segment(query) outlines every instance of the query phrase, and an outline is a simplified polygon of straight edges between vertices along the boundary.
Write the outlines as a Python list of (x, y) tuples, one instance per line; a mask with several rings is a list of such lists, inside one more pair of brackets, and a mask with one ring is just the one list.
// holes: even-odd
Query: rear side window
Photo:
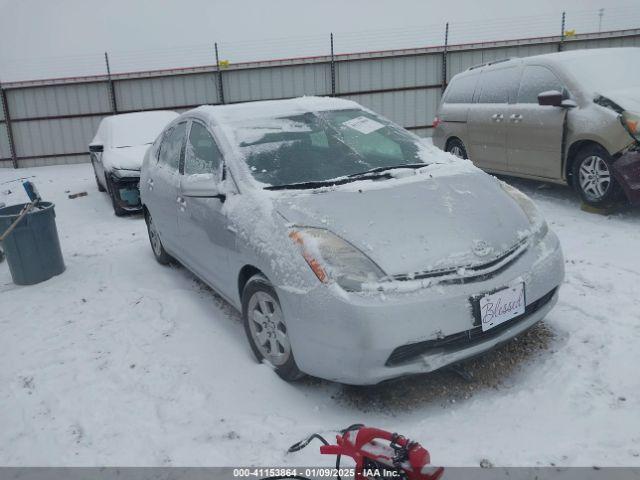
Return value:
[(160, 146), (159, 159), (159, 163), (173, 169), (177, 170), (179, 166), (182, 152), (182, 148), (186, 134), (186, 121), (177, 125), (166, 134)]
[(219, 172), (222, 160), (222, 156), (216, 144), (214, 139), (205, 127), (199, 123), (193, 122), (190, 130), (189, 139), (187, 143), (185, 154), (184, 174), (188, 175), (210, 173), (214, 174)]
[(519, 71), (517, 67), (485, 71), (480, 75), (478, 103), (509, 103), (510, 99), (515, 100), (516, 93), (518, 86), (518, 73)]
[(562, 92), (564, 88), (562, 83), (554, 73), (546, 67), (540, 66), (525, 66), (518, 93), (518, 103), (538, 103), (537, 97), (540, 93), (551, 90), (555, 90)]
[(450, 103), (454, 104), (459, 103), (472, 103), (474, 91), (478, 79), (478, 75), (468, 75), (461, 77), (454, 77), (448, 87), (445, 94), (444, 103)]

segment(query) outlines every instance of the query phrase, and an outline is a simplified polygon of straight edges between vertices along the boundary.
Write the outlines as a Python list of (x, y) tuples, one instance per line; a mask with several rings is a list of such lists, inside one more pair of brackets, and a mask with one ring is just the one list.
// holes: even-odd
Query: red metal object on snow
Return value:
[(632, 205), (640, 206), (640, 151), (629, 151), (616, 160), (613, 165), (613, 173), (616, 180), (621, 186), (627, 198)]
[(411, 480), (439, 480), (444, 472), (444, 467), (431, 467), (429, 452), (417, 442), (413, 442), (400, 435), (379, 429), (362, 426), (357, 429), (344, 431), (344, 433), (336, 436), (337, 445), (325, 445), (320, 447), (321, 454), (338, 455), (351, 457), (356, 462), (355, 473), (355, 480), (364, 480), (370, 477), (378, 475), (383, 470), (400, 474), (396, 478)]

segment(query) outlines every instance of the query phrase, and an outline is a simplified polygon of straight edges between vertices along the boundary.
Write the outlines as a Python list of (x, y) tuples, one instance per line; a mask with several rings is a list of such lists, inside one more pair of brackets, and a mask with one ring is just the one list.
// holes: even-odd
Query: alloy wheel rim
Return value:
[(161, 244), (159, 236), (151, 217), (149, 215), (148, 222), (148, 227), (150, 239), (153, 251), (157, 256), (161, 256)]
[(276, 367), (285, 364), (289, 359), (291, 352), (290, 341), (289, 341), (283, 315), (278, 302), (269, 294), (263, 291), (258, 291), (253, 294), (250, 299), (248, 305), (248, 319), (251, 334), (255, 344), (263, 357)]
[(462, 150), (458, 145), (454, 145), (452, 148), (451, 146), (450, 153), (453, 155), (459, 158), (463, 158)]
[(606, 195), (611, 185), (611, 175), (608, 165), (604, 159), (596, 155), (592, 155), (584, 159), (579, 170), (579, 182), (582, 190), (589, 199), (594, 200), (600, 200)]

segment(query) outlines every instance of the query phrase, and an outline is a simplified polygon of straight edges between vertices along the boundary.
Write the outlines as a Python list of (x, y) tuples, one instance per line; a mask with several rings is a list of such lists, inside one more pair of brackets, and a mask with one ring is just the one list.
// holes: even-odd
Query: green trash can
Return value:
[[(39, 202), (18, 224), (15, 229), (1, 242), (14, 283), (20, 285), (29, 285), (39, 283), (63, 272), (65, 268), (56, 227), (54, 204), (49, 202)], [(5, 232), (20, 214), (26, 204), (20, 204), (11, 206), (0, 208), (0, 235)]]

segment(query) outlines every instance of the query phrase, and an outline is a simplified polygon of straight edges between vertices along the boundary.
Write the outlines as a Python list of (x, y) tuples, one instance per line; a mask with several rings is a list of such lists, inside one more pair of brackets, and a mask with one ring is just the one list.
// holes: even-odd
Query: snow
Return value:
[(91, 143), (94, 144), (103, 144), (105, 147), (116, 148), (139, 146), (152, 143), (165, 126), (178, 116), (177, 112), (169, 111), (150, 111), (146, 112), (141, 112), (115, 115), (104, 118), (95, 137)]
[[(640, 466), (640, 376), (636, 373), (640, 360), (640, 254), (640, 211), (627, 210), (607, 217), (583, 212), (574, 193), (564, 187), (508, 180), (533, 198), (563, 243), (567, 272), (559, 303), (545, 320), (551, 338), (530, 354), (517, 355), (508, 369), (490, 355), (471, 362), (476, 373), (497, 377), (497, 384), (471, 383), (468, 395), (454, 395), (457, 378), (438, 373), (398, 381), (385, 387), (353, 388), (311, 379), (294, 384), (283, 383), (267, 366), (257, 364), (251, 356), (238, 313), (182, 267), (163, 267), (154, 261), (141, 217), (116, 218), (106, 195), (97, 192), (91, 167), (85, 164), (0, 171), (0, 202), (19, 203), (27, 199), (15, 178), (32, 176), (44, 199), (55, 202), (58, 227), (67, 270), (61, 275), (37, 286), (21, 287), (12, 284), (6, 261), (0, 264), (0, 465), (333, 465), (333, 458), (319, 456), (317, 442), (294, 454), (285, 454), (290, 445), (316, 430), (331, 438), (334, 430), (359, 421), (401, 433), (426, 445), (435, 464), (477, 466), (484, 458), (495, 465)], [(510, 342), (509, 351), (526, 351), (526, 342)], [(87, 191), (87, 196), (69, 200), (68, 193)]]
[(222, 125), (232, 123), (262, 119), (292, 116), (312, 112), (349, 109), (362, 109), (363, 107), (357, 103), (349, 100), (329, 97), (305, 96), (284, 100), (273, 100), (249, 102), (227, 105), (207, 105), (196, 108), (194, 111), (210, 118), (214, 124)]

